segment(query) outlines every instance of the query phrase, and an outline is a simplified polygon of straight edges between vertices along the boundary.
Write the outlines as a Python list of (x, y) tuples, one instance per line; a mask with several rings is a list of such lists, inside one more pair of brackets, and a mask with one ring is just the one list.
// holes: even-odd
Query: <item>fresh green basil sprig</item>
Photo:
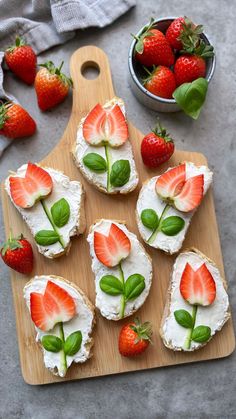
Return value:
[(181, 85), (174, 91), (173, 96), (176, 101), (184, 112), (189, 116), (196, 120), (199, 116), (205, 100), (208, 88), (208, 81), (204, 78), (199, 78), (190, 83), (185, 83)]
[(62, 341), (62, 339), (54, 335), (44, 335), (42, 338), (42, 346), (43, 346), (45, 350), (56, 353), (62, 350), (64, 351), (65, 355), (72, 356), (74, 355), (80, 350), (82, 341), (82, 335), (81, 331), (75, 331), (66, 338), (65, 342)]
[(193, 306), (193, 314), (191, 315), (188, 311), (183, 309), (177, 310), (174, 313), (175, 319), (178, 324), (187, 329), (189, 329), (189, 333), (185, 344), (186, 349), (190, 349), (191, 344), (191, 340), (198, 343), (202, 343), (206, 342), (210, 339), (211, 335), (211, 328), (207, 326), (201, 325), (195, 327), (196, 316), (197, 310), (197, 306)]
[(166, 210), (168, 206), (166, 206), (162, 213), (161, 217), (159, 218), (156, 212), (152, 209), (144, 209), (141, 214), (141, 220), (144, 226), (151, 230), (152, 230), (152, 234), (148, 240), (148, 241), (152, 239), (157, 232), (160, 231), (166, 235), (169, 236), (174, 236), (176, 235), (184, 228), (185, 222), (181, 217), (177, 216), (171, 216), (163, 219), (164, 213)]
[(70, 207), (68, 202), (65, 198), (61, 198), (61, 199), (54, 203), (49, 211), (44, 200), (41, 200), (41, 203), (44, 209), (46, 215), (52, 226), (52, 230), (41, 230), (36, 233), (35, 238), (36, 243), (42, 246), (48, 246), (58, 242), (60, 242), (63, 248), (65, 244), (57, 229), (62, 227), (68, 223), (70, 216)]
[(107, 163), (105, 159), (100, 155), (96, 153), (89, 153), (83, 157), (83, 161), (84, 165), (90, 169), (92, 171), (96, 173), (103, 173), (107, 171)]
[(116, 187), (120, 187), (126, 184), (129, 180), (131, 171), (130, 164), (129, 160), (116, 160), (118, 161), (114, 162), (111, 168), (110, 178), (110, 182), (112, 186)]

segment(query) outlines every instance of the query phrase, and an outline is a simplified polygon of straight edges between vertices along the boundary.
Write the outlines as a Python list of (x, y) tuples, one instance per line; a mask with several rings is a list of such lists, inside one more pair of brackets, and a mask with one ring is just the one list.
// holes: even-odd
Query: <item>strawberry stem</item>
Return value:
[[(124, 316), (126, 303), (125, 294), (123, 293), (121, 297), (121, 301), (120, 314), (120, 318), (123, 318)], [(124, 276), (124, 275), (121, 263), (121, 261), (118, 266), (120, 273), (120, 278), (123, 285), (123, 288), (125, 283)]]
[(55, 224), (49, 210), (46, 205), (45, 201), (42, 198), (40, 201), (46, 215), (49, 221), (50, 222), (53, 229), (58, 236), (58, 240), (63, 248), (65, 249), (66, 247), (66, 245)]
[[(64, 348), (62, 348), (61, 354), (61, 358), (60, 371), (63, 375), (64, 376), (67, 370), (67, 362), (66, 355), (64, 351)], [(61, 322), (57, 325), (59, 325), (59, 329), (60, 337), (63, 343), (63, 347), (64, 346), (65, 340), (64, 334), (63, 323)]]
[(109, 146), (107, 145), (103, 146), (105, 147), (105, 152), (107, 164), (107, 192), (110, 192), (111, 187), (110, 180), (110, 169), (111, 169), (110, 165), (109, 150)]
[(147, 243), (151, 244), (152, 243), (153, 243), (157, 235), (161, 228), (161, 224), (164, 217), (164, 216), (168, 210), (169, 210), (170, 206), (169, 204), (166, 204), (163, 210), (159, 219), (159, 221), (158, 225), (155, 230), (154, 230), (149, 238), (148, 237)]
[(192, 313), (193, 325), (191, 329), (190, 328), (184, 345), (184, 346), (186, 349), (190, 349), (192, 337), (192, 334), (195, 326), (197, 311), (198, 306), (194, 304)]

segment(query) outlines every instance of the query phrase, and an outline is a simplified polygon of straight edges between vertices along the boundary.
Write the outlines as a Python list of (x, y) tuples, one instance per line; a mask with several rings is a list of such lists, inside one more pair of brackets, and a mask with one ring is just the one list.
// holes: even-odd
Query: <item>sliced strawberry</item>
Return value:
[(162, 197), (163, 199), (168, 198), (173, 199), (181, 190), (184, 184), (186, 177), (186, 168), (185, 164), (182, 164), (169, 170), (160, 176), (158, 178), (156, 184), (156, 193)]
[(36, 201), (50, 194), (52, 190), (53, 184), (52, 179), (49, 173), (45, 170), (38, 166), (34, 164), (29, 162), (27, 168), (26, 173), (24, 178), (15, 176), (11, 176), (9, 179), (10, 189), (11, 196), (15, 204), (23, 208), (29, 208), (33, 206)]
[(75, 316), (76, 312), (76, 308), (75, 303), (73, 299), (66, 290), (65, 290), (51, 281), (48, 281), (44, 294), (34, 292), (30, 294), (30, 307), (31, 317), (33, 321), (37, 327), (44, 331), (49, 331), (54, 327), (56, 323), (61, 322), (67, 322)]
[(113, 267), (118, 265), (122, 259), (124, 259), (129, 255), (131, 248), (131, 244), (129, 239), (126, 235), (116, 224), (112, 223), (109, 232), (108, 237), (97, 231), (94, 232), (94, 247), (95, 253), (99, 261), (108, 267)]
[(104, 129), (105, 125), (106, 116), (106, 112), (102, 107), (100, 104), (97, 104), (89, 113), (85, 119), (85, 120), (83, 124), (83, 135), (85, 139), (89, 144), (94, 145), (99, 145), (105, 141), (106, 137)]
[(214, 279), (208, 269), (204, 262), (195, 272), (189, 263), (187, 262), (181, 278), (180, 285), (180, 292), (183, 298), (191, 304), (196, 305), (196, 304), (200, 305), (205, 306), (212, 304), (215, 299), (216, 295), (216, 285)]
[(106, 110), (98, 103), (90, 112), (85, 119), (83, 126), (83, 135), (85, 140), (90, 144), (96, 146), (108, 144), (114, 147), (117, 147), (121, 145), (127, 140), (128, 136), (128, 128), (127, 123), (123, 114), (120, 108), (117, 104), (110, 109)]
[(117, 147), (125, 143), (128, 138), (128, 126), (125, 118), (123, 113), (120, 108), (117, 104), (108, 112), (107, 116), (108, 128), (108, 141), (111, 146), (116, 147)]
[(186, 212), (192, 211), (194, 209), (200, 204), (203, 197), (204, 185), (204, 178), (203, 174), (188, 178), (183, 187), (181, 191), (178, 195), (174, 197), (174, 204), (175, 206), (179, 211)]

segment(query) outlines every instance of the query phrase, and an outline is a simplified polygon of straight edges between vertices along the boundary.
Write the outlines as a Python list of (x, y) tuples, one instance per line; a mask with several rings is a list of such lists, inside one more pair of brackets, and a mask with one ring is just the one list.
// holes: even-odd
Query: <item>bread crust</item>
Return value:
[[(174, 270), (175, 262), (172, 269), (170, 283), (169, 281), (169, 286), (167, 292), (166, 300), (162, 317), (159, 332), (165, 346), (170, 349), (176, 351), (192, 352), (202, 348), (203, 347), (211, 340), (214, 335), (210, 337), (208, 341), (203, 343), (196, 348), (188, 350), (189, 351), (184, 350), (183, 348), (179, 349), (174, 348), (172, 345), (167, 343), (165, 339), (163, 328), (164, 324), (170, 313), (171, 298), (172, 278)], [(186, 249), (178, 255), (191, 252), (198, 254), (201, 257), (207, 260), (207, 261), (218, 269), (219, 269), (215, 263), (214, 261), (213, 261), (199, 250), (195, 247), (191, 247)], [(229, 307), (224, 322), (221, 327), (218, 331), (222, 329), (223, 326), (228, 320), (231, 316)], [(225, 290), (227, 290), (227, 285), (225, 279), (220, 275)]]

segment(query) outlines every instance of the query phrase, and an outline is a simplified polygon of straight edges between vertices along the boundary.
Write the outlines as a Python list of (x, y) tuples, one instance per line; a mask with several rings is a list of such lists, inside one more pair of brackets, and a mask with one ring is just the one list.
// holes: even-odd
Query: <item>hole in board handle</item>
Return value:
[(100, 72), (100, 68), (98, 64), (96, 62), (92, 61), (88, 61), (84, 63), (83, 63), (81, 67), (81, 73), (84, 78), (90, 80), (96, 79), (99, 76)]

